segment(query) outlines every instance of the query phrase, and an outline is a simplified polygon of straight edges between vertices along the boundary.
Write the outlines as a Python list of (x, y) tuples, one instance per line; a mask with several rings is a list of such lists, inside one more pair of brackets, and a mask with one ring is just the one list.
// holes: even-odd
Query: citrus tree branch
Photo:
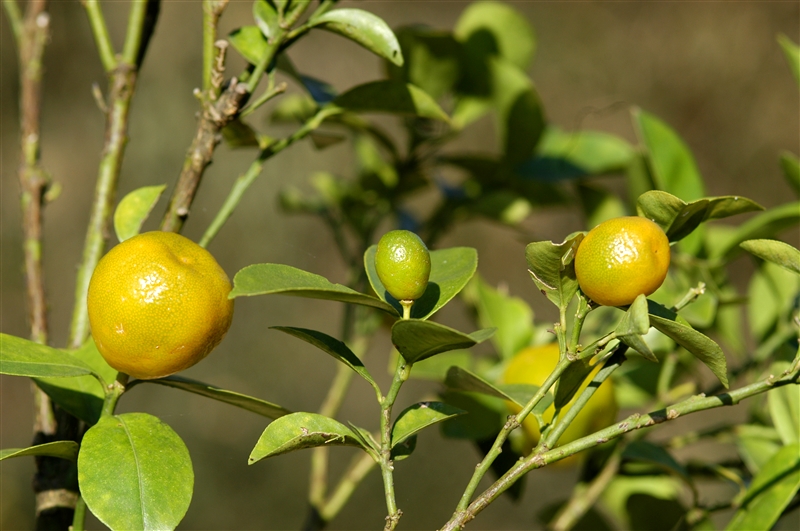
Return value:
[(22, 16), (18, 6), (16, 0), (2, 0), (3, 6), (6, 13), (16, 42), (19, 44), (23, 33)]
[[(75, 294), (75, 302), (69, 342), (71, 348), (78, 348), (88, 336), (89, 330), (86, 297), (92, 273), (103, 252), (116, 193), (118, 179), (127, 140), (128, 117), (138, 75), (138, 65), (143, 55), (155, 22), (148, 17), (148, 0), (138, 0), (132, 4), (123, 60), (116, 62), (110, 74), (110, 89), (105, 138), (85, 242), (82, 260), (78, 273)], [(102, 44), (103, 40), (98, 39), (98, 47), (102, 58), (106, 52)], [(93, 2), (88, 0), (85, 4), (88, 12)]]
[(117, 60), (103, 14), (99, 4), (98, 0), (83, 0), (83, 4), (85, 8), (95, 40), (103, 67), (107, 73), (111, 74), (117, 66)]
[(203, 83), (202, 88), (205, 93), (209, 94), (212, 89), (212, 79), (217, 55), (215, 43), (217, 39), (217, 26), (219, 19), (228, 3), (228, 0), (203, 0)]
[(796, 365), (793, 368), (777, 375), (771, 375), (750, 385), (714, 396), (697, 395), (685, 400), (648, 414), (634, 414), (623, 420), (593, 434), (540, 454), (534, 454), (520, 461), (479, 496), (463, 511), (457, 512), (440, 530), (451, 531), (461, 529), (521, 477), (531, 470), (540, 468), (569, 456), (604, 443), (633, 431), (676, 419), (684, 415), (737, 404), (743, 400), (781, 386), (800, 384), (800, 366)]

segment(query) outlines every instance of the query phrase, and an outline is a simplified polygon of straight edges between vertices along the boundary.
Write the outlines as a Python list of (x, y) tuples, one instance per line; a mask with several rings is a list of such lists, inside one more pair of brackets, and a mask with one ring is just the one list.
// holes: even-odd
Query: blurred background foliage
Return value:
[[(743, 195), (768, 208), (783, 204), (792, 192), (781, 175), (778, 154), (800, 149), (800, 105), (796, 85), (775, 38), (781, 32), (797, 43), (800, 5), (775, 2), (723, 3), (540, 3), (512, 4), (535, 28), (536, 50), (514, 50), (520, 64), (535, 53), (527, 72), (535, 84), (549, 123), (567, 131), (586, 129), (606, 131), (636, 144), (629, 111), (634, 104), (668, 122), (690, 146), (711, 195)], [(63, 189), (46, 211), (44, 259), (53, 345), (63, 345), (67, 337), (74, 285), (103, 137), (103, 117), (92, 98), (91, 83), (105, 84), (84, 11), (75, 1), (50, 3), (52, 41), (46, 50), (42, 137), (43, 163)], [(160, 386), (142, 386), (124, 397), (119, 411), (147, 411), (167, 421), (186, 441), (193, 458), (197, 488), (183, 529), (298, 529), (305, 515), (309, 455), (299, 452), (248, 467), (246, 457), (265, 424), (260, 417)], [(316, 411), (336, 368), (334, 360), (322, 361), (318, 352), (266, 327), (276, 325), (299, 325), (338, 335), (341, 305), (300, 299), (260, 297), (238, 301), (232, 330), (217, 352), (185, 375), (278, 403), (295, 411)], [(143, 185), (173, 185), (194, 132), (197, 103), (191, 91), (201, 83), (200, 3), (165, 2), (134, 98), (130, 135), (118, 197)], [(229, 275), (254, 262), (283, 262), (346, 283), (346, 269), (318, 218), (286, 215), (279, 207), (278, 195), (289, 186), (310, 193), (309, 176), (320, 171), (350, 177), (358, 165), (351, 142), (344, 142), (320, 151), (307, 139), (268, 161), (261, 176), (210, 248)], [(535, 206), (530, 216), (514, 229), (483, 218), (472, 218), (440, 236), (434, 247), (471, 246), (479, 250), (479, 273), (490, 285), (504, 284), (533, 308), (538, 324), (554, 321), (556, 312), (535, 289), (525, 268), (524, 245), (533, 240), (560, 240), (585, 226), (579, 210), (562, 206)], [(17, 63), (10, 31), (4, 20), (0, 45), (0, 151), (0, 329), (6, 333), (27, 336), (23, 296), (20, 218), (16, 169), (18, 148)], [(443, 439), (432, 429), (420, 438), (415, 458), (404, 462), (395, 475), (404, 529), (433, 528), (446, 521), (479, 456), (469, 442)], [(382, 61), (351, 42), (326, 32), (312, 32), (288, 53), (299, 70), (329, 83), (337, 92), (385, 76)], [(503, 497), (481, 515), (481, 528), (520, 529), (538, 526), (543, 511), (569, 494), (577, 469), (546, 469), (531, 475), (520, 504)], [(198, 240), (217, 210), (234, 179), (248, 168), (254, 152), (220, 147), (202, 186), (183, 234)], [(0, 462), (0, 529), (21, 529), (33, 526), (32, 460), (19, 459)], [(366, 7), (395, 28), (419, 24), (450, 31), (469, 2), (342, 2), (339, 7)], [(28, 446), (33, 410), (28, 379), (1, 377), (0, 448)], [(384, 518), (383, 494), (378, 474), (370, 475), (331, 527), (356, 530)], [(468, 126), (444, 153), (499, 154), (504, 140), (489, 115)], [(338, 417), (371, 427), (376, 412), (369, 387), (358, 381), (349, 394)], [(365, 363), (383, 386), (387, 382), (388, 338), (376, 340)], [(251, 2), (232, 2), (221, 20), (221, 34), (252, 22)], [(286, 136), (296, 126), (270, 121), (271, 103), (248, 118), (270, 137)], [(663, 436), (704, 424), (722, 414), (742, 417), (747, 404), (722, 412), (705, 412), (668, 428)], [(126, 3), (108, 3), (103, 6), (113, 35), (124, 35)], [(438, 391), (436, 383), (411, 380), (398, 408)], [(452, 304), (441, 312), (440, 322), (470, 330), (464, 305)], [(733, 281), (744, 294), (753, 260), (743, 257), (734, 262)], [(408, 206), (409, 214), (428, 211), (435, 200), (433, 191), (416, 195)], [(375, 120), (401, 143), (403, 134), (396, 119), (376, 115)], [(333, 452), (333, 475), (338, 475), (355, 450), (343, 448)], [(626, 195), (625, 179), (603, 176), (602, 185)], [(228, 74), (240, 71), (245, 62), (230, 50)], [(296, 83), (286, 76), (291, 92), (300, 92)], [(155, 229), (157, 214), (145, 229)], [(704, 452), (724, 450), (702, 446)]]

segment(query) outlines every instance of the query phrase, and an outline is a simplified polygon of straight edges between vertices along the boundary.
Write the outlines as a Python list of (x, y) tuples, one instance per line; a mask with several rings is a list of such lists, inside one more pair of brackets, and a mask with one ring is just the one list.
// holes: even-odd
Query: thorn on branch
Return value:
[(103, 114), (106, 115), (108, 114), (108, 107), (98, 83), (94, 82), (92, 85), (92, 94), (98, 107)]

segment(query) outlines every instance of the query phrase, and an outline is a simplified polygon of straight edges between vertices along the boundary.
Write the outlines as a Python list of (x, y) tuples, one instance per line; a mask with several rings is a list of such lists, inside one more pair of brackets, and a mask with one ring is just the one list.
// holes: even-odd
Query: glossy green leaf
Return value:
[(82, 361), (63, 351), (15, 336), (0, 333), (0, 374), (33, 377), (69, 377), (87, 375), (92, 373), (91, 368)]
[(784, 242), (775, 240), (763, 239), (757, 240), (750, 240), (740, 243), (741, 247), (755, 256), (776, 264), (790, 271), (800, 274), (800, 250)]
[(115, 230), (117, 237), (120, 242), (124, 241), (138, 234), (144, 222), (147, 218), (165, 189), (166, 185), (142, 187), (127, 194), (120, 202), (115, 211), (113, 220)]
[(419, 402), (408, 407), (399, 414), (392, 428), (391, 446), (395, 447), (425, 428), (435, 424), (466, 413), (466, 411), (442, 402)]
[(533, 29), (524, 16), (508, 5), (498, 2), (476, 2), (469, 5), (462, 13), (454, 29), (454, 36), (462, 42), (469, 43), (468, 48), (474, 53), (478, 47), (484, 54), (499, 55), (520, 69), (525, 69), (529, 66), (536, 49), (536, 38)]
[(258, 27), (264, 36), (268, 39), (275, 36), (279, 26), (279, 17), (277, 11), (270, 3), (265, 0), (256, 0), (253, 4), (253, 16)]
[(650, 329), (650, 325), (646, 295), (641, 294), (635, 299), (626, 312), (615, 330), (616, 337), (650, 361), (658, 363), (658, 359), (645, 342), (642, 336), (648, 333)]
[(691, 152), (685, 143), (672, 128), (655, 116), (638, 109), (633, 109), (633, 118), (640, 140), (648, 153), (655, 182), (657, 188), (670, 193), (685, 201), (691, 201), (702, 198), (705, 194), (703, 181)]
[[(423, 296), (414, 303), (411, 310), (411, 317), (415, 319), (427, 319), (446, 304), (462, 290), (473, 276), (477, 268), (478, 259), (476, 250), (472, 248), (460, 247), (430, 251), (431, 269), (428, 286)], [(373, 244), (366, 252), (364, 256), (365, 267), (369, 281), (373, 289), (380, 299), (393, 307), (398, 316), (402, 314), (402, 307), (386, 290), (379, 278), (375, 266), (375, 257), (377, 246)]]
[(296, 337), (313, 345), (349, 367), (358, 374), (372, 386), (380, 394), (380, 390), (361, 360), (340, 340), (318, 331), (301, 328), (291, 327), (275, 326), (270, 327)]
[(418, 362), (413, 365), (410, 375), (411, 378), (425, 379), (442, 382), (446, 376), (447, 372), (451, 366), (457, 366), (470, 370), (473, 365), (473, 356), (469, 350), (454, 350), (445, 352)]
[(258, 26), (243, 26), (233, 31), (228, 35), (228, 39), (231, 44), (245, 59), (249, 64), (257, 64), (266, 52), (267, 48), (267, 41)]
[(9, 458), (28, 456), (45, 456), (61, 458), (73, 461), (77, 460), (79, 445), (73, 441), (57, 441), (24, 448), (12, 448), (0, 450), (0, 461)]
[(584, 235), (579, 234), (558, 244), (548, 241), (533, 242), (526, 246), (526, 258), (532, 279), (541, 292), (554, 304), (560, 308), (566, 308), (579, 288), (575, 274), (573, 262), (574, 254)]
[(752, 276), (748, 289), (749, 304), (747, 306), (748, 319), (754, 336), (762, 340), (773, 328), (776, 322), (794, 306), (794, 302), (800, 287), (800, 278), (796, 274), (770, 262), (763, 262)]
[(631, 163), (635, 154), (632, 146), (626, 140), (611, 134), (599, 131), (583, 130), (571, 132), (564, 131), (550, 124), (544, 132), (536, 149), (535, 157), (518, 168), (518, 173), (535, 179), (553, 182), (590, 175), (600, 175), (625, 171)]
[(403, 357), (409, 363), (414, 363), (443, 352), (471, 347), (486, 340), (494, 333), (494, 329), (484, 329), (468, 334), (453, 329), (430, 321), (414, 319), (397, 320), (392, 327), (392, 342)]
[(262, 459), (275, 456), (297, 450), (321, 446), (350, 446), (363, 447), (359, 437), (348, 427), (331, 418), (314, 413), (298, 412), (277, 419), (268, 425), (260, 437), (250, 455), (248, 463), (252, 464)]
[(403, 65), (403, 56), (396, 37), (388, 25), (379, 17), (369, 12), (360, 9), (350, 8), (343, 8), (329, 11), (318, 17), (313, 18), (308, 22), (309, 26), (324, 29), (336, 33), (354, 41), (379, 56), (399, 66)]
[(623, 451), (622, 456), (625, 459), (641, 461), (654, 464), (668, 471), (676, 474), (687, 482), (691, 482), (688, 472), (684, 466), (677, 462), (673, 456), (663, 447), (647, 441), (640, 440), (629, 443)]
[(475, 280), (476, 285), (478, 322), (484, 328), (496, 327), (496, 332), (492, 337), (493, 344), (503, 359), (509, 359), (523, 348), (529, 345), (533, 336), (533, 312), (526, 302), (519, 298), (508, 295), (505, 290), (495, 289), (476, 275)]
[(693, 329), (686, 323), (680, 322), (680, 317), (669, 309), (652, 301), (648, 301), (650, 324), (661, 332), (671, 338), (678, 344), (687, 350), (707, 366), (726, 388), (728, 387), (727, 366), (725, 355), (718, 344), (703, 334)]
[(637, 211), (640, 216), (650, 219), (660, 225), (667, 235), (670, 241), (679, 241), (687, 236), (705, 221), (723, 218), (754, 211), (763, 210), (761, 206), (749, 199), (737, 196), (726, 196), (705, 198), (687, 203), (669, 193), (657, 189), (643, 194), (637, 199)]
[(169, 376), (164, 378), (145, 380), (135, 380), (128, 386), (129, 390), (135, 384), (147, 383), (160, 385), (179, 389), (235, 406), (271, 419), (276, 419), (292, 412), (278, 405), (253, 397), (180, 376)]
[(800, 223), (800, 202), (792, 202), (762, 212), (744, 222), (735, 229), (720, 236), (714, 241), (709, 241), (708, 249), (710, 257), (731, 260), (739, 250), (739, 244), (744, 241), (754, 239), (773, 238), (781, 232)]
[[(100, 416), (106, 392), (97, 377), (89, 375), (68, 378), (34, 378), (35, 383), (55, 402), (69, 413), (90, 425), (95, 424)], [(108, 384), (114, 381), (117, 377), (118, 372), (107, 364), (97, 349), (91, 337), (80, 349), (68, 352), (74, 357), (85, 363)]]
[(81, 494), (92, 513), (104, 524), (113, 530), (157, 530), (174, 529), (180, 522), (188, 509), (193, 493), (194, 475), (188, 450), (178, 435), (167, 425), (155, 417), (144, 413), (129, 413), (104, 417), (84, 434), (78, 459), (78, 478)]
[(460, 76), (463, 47), (449, 32), (416, 25), (402, 28), (394, 31), (402, 48), (405, 62), (401, 67), (387, 62), (387, 71), (389, 79), (413, 84), (419, 87), (437, 100), (452, 91)]
[(237, 273), (234, 278), (234, 287), (228, 298), (259, 295), (279, 294), (327, 300), (331, 300), (374, 307), (392, 313), (398, 313), (393, 306), (372, 296), (360, 293), (340, 284), (333, 284), (323, 277), (291, 266), (279, 264), (255, 264), (244, 268)]
[[(771, 390), (768, 394), (768, 406), (771, 419), (784, 445), (796, 444), (800, 442), (800, 385), (787, 385)], [(770, 368), (770, 374), (778, 375), (790, 368), (789, 362), (774, 362)]]
[(799, 197), (800, 195), (800, 160), (793, 154), (787, 151), (781, 154), (780, 161), (783, 172), (787, 182)]
[[(513, 384), (515, 385), (503, 384), (495, 385), (469, 371), (459, 367), (451, 367), (445, 379), (445, 385), (449, 390), (480, 394), (509, 401), (517, 404), (520, 408), (524, 407), (539, 388), (533, 385)], [(537, 405), (533, 412), (542, 412), (553, 403), (553, 394), (547, 393)]]
[(787, 61), (797, 83), (800, 84), (800, 48), (794, 43), (784, 34), (779, 34), (777, 38), (780, 45), (783, 51)]
[(725, 531), (751, 531), (755, 529), (771, 529), (800, 488), (800, 445), (792, 444), (783, 447), (769, 460), (755, 477), (750, 485), (738, 511), (734, 514)]
[(489, 439), (493, 440), (503, 426), (510, 411), (505, 400), (479, 393), (471, 393), (447, 391), (440, 394), (441, 398), (450, 404), (467, 412), (466, 414), (456, 417), (441, 425), (441, 431), (444, 436), (449, 438), (460, 439), (480, 440)]
[(416, 86), (409, 84), (390, 81), (376, 81), (357, 86), (340, 95), (333, 101), (334, 105), (350, 111), (362, 113), (366, 112), (387, 113), (416, 116), (447, 122), (449, 118), (432, 97)]

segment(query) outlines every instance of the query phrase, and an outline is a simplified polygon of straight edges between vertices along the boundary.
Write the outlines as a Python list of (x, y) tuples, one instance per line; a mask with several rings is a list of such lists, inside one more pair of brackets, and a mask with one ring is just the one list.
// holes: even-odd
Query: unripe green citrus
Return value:
[(622, 306), (631, 304), (639, 294), (649, 295), (661, 286), (667, 274), (670, 261), (670, 248), (667, 236), (657, 224), (643, 217), (630, 216), (611, 219), (599, 224), (589, 232), (579, 245), (574, 262), (576, 276), (582, 292), (598, 304), (608, 306)]
[(378, 244), (375, 259), (375, 266), (379, 278), (388, 292), (399, 301), (412, 301), (421, 297), (427, 288), (431, 268), (430, 253), (422, 240), (414, 233), (404, 230), (394, 230), (383, 235)]
[(90, 281), (87, 303), (92, 335), (98, 349), (108, 363), (117, 370), (141, 379), (164, 377), (190, 367), (205, 357), (223, 339), (232, 321), (233, 301), (228, 299), (231, 286), (227, 275), (209, 252), (185, 237), (169, 232), (154, 231), (134, 236), (111, 249), (99, 262)]

